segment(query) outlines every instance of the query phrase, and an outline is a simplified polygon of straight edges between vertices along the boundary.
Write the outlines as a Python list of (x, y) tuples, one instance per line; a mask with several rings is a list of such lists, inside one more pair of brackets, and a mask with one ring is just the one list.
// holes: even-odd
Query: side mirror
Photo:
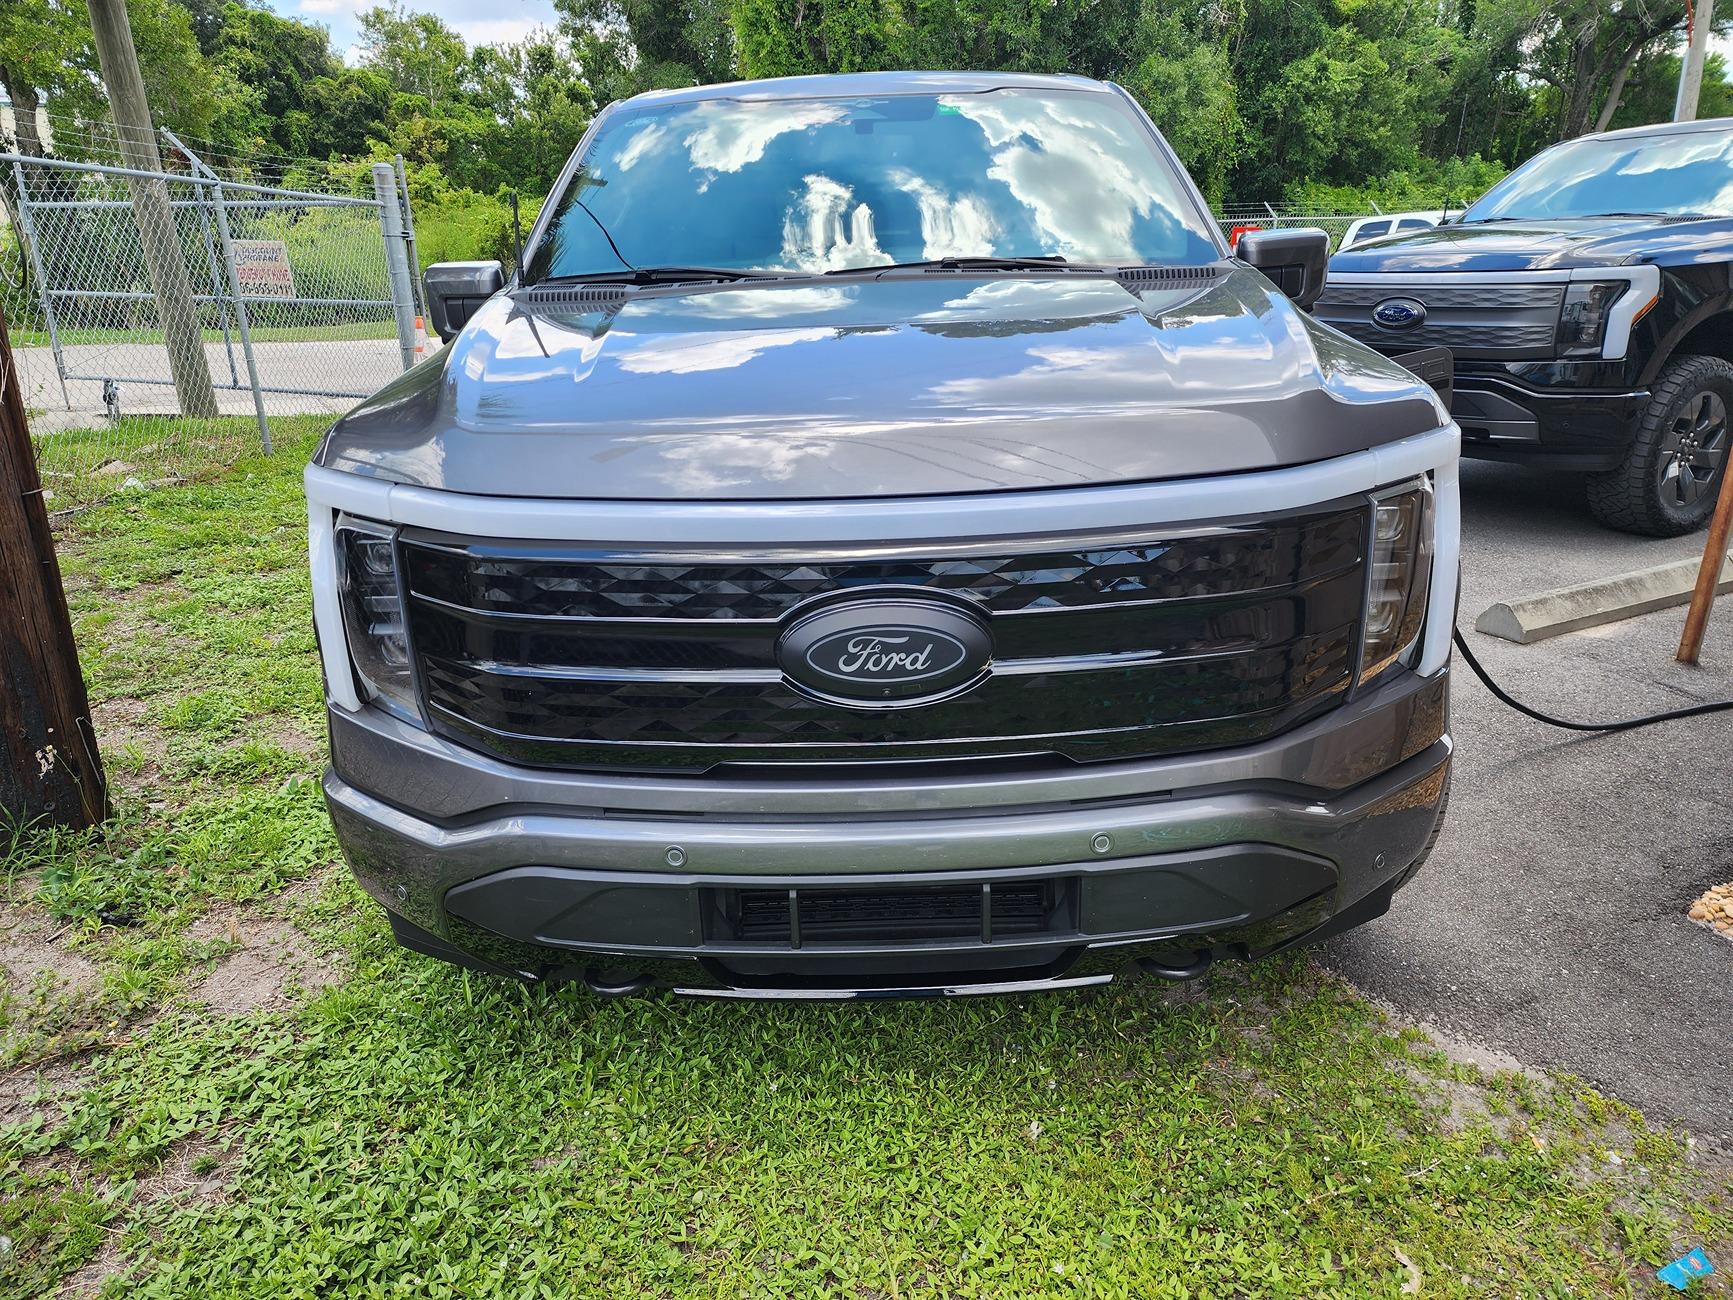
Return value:
[(1325, 230), (1309, 227), (1249, 231), (1240, 235), (1235, 248), (1235, 257), (1261, 272), (1302, 309), (1309, 311), (1323, 292), (1328, 261), (1329, 237)]
[(478, 308), (504, 286), (502, 263), (497, 261), (442, 262), (429, 266), (424, 275), (424, 290), (433, 328), (442, 341), (449, 343)]

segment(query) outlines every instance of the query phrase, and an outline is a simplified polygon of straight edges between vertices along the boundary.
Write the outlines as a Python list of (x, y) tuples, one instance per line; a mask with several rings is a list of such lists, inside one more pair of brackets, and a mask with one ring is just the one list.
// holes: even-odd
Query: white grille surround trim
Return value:
[(337, 591), (334, 519), (342, 511), (375, 521), (480, 538), (663, 546), (812, 546), (964, 540), (1093, 533), (1124, 528), (1159, 528), (1289, 512), (1431, 475), (1435, 497), (1434, 570), (1418, 671), (1427, 676), (1443, 667), (1449, 656), (1460, 552), (1459, 428), (1453, 421), (1433, 431), (1328, 460), (1279, 469), (1155, 482), (958, 496), (755, 502), (603, 501), (485, 497), (413, 487), (311, 465), (303, 473), (308, 502), (314, 614), (330, 703), (354, 713), (362, 707), (350, 665)]

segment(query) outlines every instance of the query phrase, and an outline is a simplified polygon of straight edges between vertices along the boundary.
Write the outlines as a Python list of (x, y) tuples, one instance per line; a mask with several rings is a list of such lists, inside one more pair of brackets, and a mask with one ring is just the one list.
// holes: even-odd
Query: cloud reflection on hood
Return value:
[(828, 339), (837, 332), (831, 328), (815, 327), (799, 329), (749, 330), (700, 334), (674, 334), (645, 339), (621, 357), (618, 368), (629, 373), (658, 374), (685, 374), (736, 368), (751, 361), (768, 349)]

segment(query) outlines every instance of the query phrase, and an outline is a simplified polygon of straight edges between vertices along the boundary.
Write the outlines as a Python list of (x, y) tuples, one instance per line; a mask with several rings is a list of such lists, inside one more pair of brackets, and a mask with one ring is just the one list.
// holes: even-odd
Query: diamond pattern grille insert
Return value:
[(1357, 561), (1362, 520), (1355, 514), (1328, 516), (1263, 528), (1233, 527), (1195, 536), (1009, 553), (940, 553), (891, 559), (805, 560), (688, 558), (650, 561), (601, 553), (578, 560), (525, 548), (502, 555), (411, 546), (408, 555), (411, 583), (418, 593), (469, 609), (560, 618), (658, 618), (769, 621), (816, 595), (875, 586), (913, 586), (967, 596), (995, 614), (1240, 592), (1300, 581)]
[[(1275, 733), (1338, 702), (1352, 676), (1363, 598), (1364, 506), (1356, 504), (1255, 524), (1231, 524), (1162, 537), (1011, 541), (833, 552), (815, 557), (624, 554), (569, 545), (455, 541), (407, 532), (403, 537), (410, 629), (424, 704), (434, 729), (461, 743), (533, 766), (701, 772), (732, 763), (844, 763), (967, 758), (1093, 761), (1244, 743)], [(862, 710), (816, 700), (786, 681), (775, 661), (776, 638), (809, 602), (888, 588), (919, 589), (986, 613), (995, 647), (988, 678), (957, 698), (895, 709)]]

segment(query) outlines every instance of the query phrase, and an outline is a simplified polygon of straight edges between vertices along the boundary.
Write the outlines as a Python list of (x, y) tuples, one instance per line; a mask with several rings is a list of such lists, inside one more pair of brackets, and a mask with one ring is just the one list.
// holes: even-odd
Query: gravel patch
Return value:
[(1728, 882), (1708, 889), (1690, 905), (1687, 914), (1691, 920), (1719, 934), (1733, 943), (1733, 882)]

